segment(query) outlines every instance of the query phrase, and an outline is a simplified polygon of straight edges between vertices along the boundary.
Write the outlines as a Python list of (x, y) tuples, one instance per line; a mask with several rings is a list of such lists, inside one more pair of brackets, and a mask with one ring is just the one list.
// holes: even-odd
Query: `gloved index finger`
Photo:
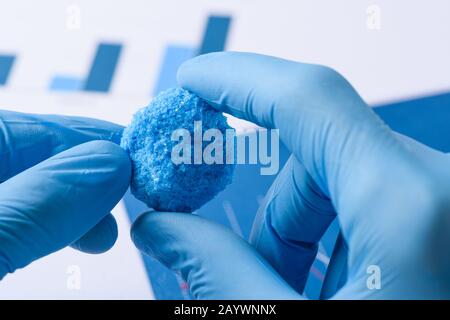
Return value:
[(94, 140), (108, 140), (119, 144), (123, 127), (113, 123), (96, 119), (55, 115), (38, 115), (21, 113), (1, 110), (0, 113), (0, 182), (4, 181), (26, 169), (60, 152), (79, 144)]
[(115, 206), (129, 187), (131, 164), (126, 152), (119, 146), (109, 141), (91, 141), (66, 150), (13, 177), (0, 185), (0, 279), (7, 273), (23, 267), (35, 260), (58, 250), (72, 243), (84, 235), (89, 247), (95, 250), (104, 245), (112, 245), (116, 238), (115, 229), (110, 229), (111, 233), (105, 232), (99, 233), (98, 224)]

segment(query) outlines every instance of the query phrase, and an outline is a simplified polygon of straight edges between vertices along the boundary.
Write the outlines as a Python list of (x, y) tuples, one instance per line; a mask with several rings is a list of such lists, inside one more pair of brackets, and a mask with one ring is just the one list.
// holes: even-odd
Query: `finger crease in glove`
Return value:
[[(131, 190), (135, 197), (157, 211), (186, 212), (191, 212), (196, 210), (214, 197), (231, 182), (235, 162), (226, 161), (226, 130), (235, 130), (228, 126), (226, 119), (223, 114), (214, 109), (202, 99), (186, 90), (178, 88), (174, 88), (163, 92), (154, 98), (148, 106), (141, 109), (135, 114), (129, 126), (125, 128), (121, 141), (121, 146), (129, 153), (133, 167)], [(203, 156), (199, 164), (199, 150), (194, 150), (200, 146), (201, 152), (216, 139), (209, 141), (201, 139), (200, 143), (194, 143), (194, 126), (198, 137), (199, 125), (201, 120), (201, 134), (210, 129), (216, 129), (220, 131), (222, 138), (222, 161), (216, 161), (212, 163), (205, 163)], [(191, 144), (181, 150), (190, 150), (190, 158), (188, 152), (175, 153), (190, 161), (174, 161), (172, 154), (175, 147), (180, 147), (181, 142)], [(173, 132), (181, 130), (189, 133), (190, 139), (173, 138)]]

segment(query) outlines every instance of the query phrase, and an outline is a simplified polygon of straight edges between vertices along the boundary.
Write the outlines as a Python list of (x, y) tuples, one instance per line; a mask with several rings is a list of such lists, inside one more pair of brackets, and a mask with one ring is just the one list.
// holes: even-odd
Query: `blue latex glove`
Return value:
[(68, 245), (85, 252), (98, 253), (108, 250), (114, 243), (117, 237), (117, 225), (110, 211), (117, 203), (128, 188), (131, 169), (128, 156), (115, 142), (119, 141), (123, 127), (106, 122), (92, 119), (46, 115), (33, 115), (4, 111), (0, 111), (0, 150), (1, 154), (0, 171), (0, 249), (0, 279), (19, 268), (23, 267), (35, 260), (58, 250)]
[[(308, 272), (316, 254), (318, 241), (336, 214), (348, 249), (348, 281), (334, 297), (348, 299), (371, 298), (450, 298), (450, 255), (447, 249), (450, 238), (450, 164), (448, 156), (395, 133), (380, 120), (345, 79), (335, 71), (323, 66), (304, 64), (250, 53), (215, 53), (191, 59), (181, 67), (178, 74), (180, 84), (208, 101), (218, 109), (268, 128), (279, 128), (281, 139), (293, 154), (276, 179), (257, 215), (249, 244), (225, 228), (194, 215), (174, 213), (145, 213), (135, 223), (131, 232), (136, 245), (143, 251), (157, 258), (170, 268), (179, 271), (188, 284), (194, 297), (204, 299), (300, 299)], [(380, 276), (380, 290), (371, 275)]]

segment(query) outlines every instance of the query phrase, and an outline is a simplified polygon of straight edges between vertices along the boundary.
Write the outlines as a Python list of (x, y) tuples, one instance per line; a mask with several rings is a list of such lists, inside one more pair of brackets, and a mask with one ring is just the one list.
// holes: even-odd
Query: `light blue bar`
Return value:
[(152, 94), (155, 95), (165, 90), (176, 86), (177, 82), (176, 77), (177, 71), (180, 65), (187, 60), (195, 56), (196, 49), (190, 47), (174, 45), (168, 45), (166, 48), (163, 60), (161, 66), (158, 79), (155, 87)]
[(84, 85), (84, 81), (81, 79), (75, 77), (67, 76), (55, 76), (51, 81), (50, 86), (49, 84), (49, 89), (55, 91), (78, 91), (82, 89)]

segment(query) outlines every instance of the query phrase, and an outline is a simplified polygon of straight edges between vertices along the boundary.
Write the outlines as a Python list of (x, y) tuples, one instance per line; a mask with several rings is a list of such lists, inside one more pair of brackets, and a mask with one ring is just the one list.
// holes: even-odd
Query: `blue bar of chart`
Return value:
[(206, 28), (201, 45), (199, 50), (199, 54), (204, 54), (213, 52), (224, 51), (225, 47), (229, 29), (231, 22), (231, 18), (227, 16), (211, 16), (208, 20)]
[(93, 62), (88, 76), (86, 80), (84, 90), (87, 91), (104, 92), (108, 92), (113, 78), (120, 55), (122, 46), (117, 44), (100, 44), (98, 48)]
[(105, 93), (109, 92), (121, 53), (122, 45), (118, 44), (104, 43), (100, 43), (97, 48), (94, 58), (86, 78), (81, 78), (68, 75), (57, 75), (53, 77), (48, 88), (54, 91), (84, 91)]
[(67, 76), (55, 76), (52, 80), (50, 84), (50, 88), (51, 90), (60, 91), (78, 91), (83, 89), (84, 84), (83, 80), (75, 77)]
[(231, 17), (225, 16), (209, 16), (205, 28), (200, 45), (191, 47), (173, 44), (169, 44), (166, 49), (162, 60), (161, 67), (157, 81), (152, 93), (154, 96), (160, 92), (177, 85), (176, 76), (178, 68), (183, 62), (192, 58), (199, 54), (204, 54), (212, 52), (221, 51), (225, 50), (226, 41), (228, 37), (228, 33), (231, 22)]
[(15, 60), (15, 56), (11, 55), (0, 55), (0, 86), (2, 86), (6, 85), (13, 66)]

